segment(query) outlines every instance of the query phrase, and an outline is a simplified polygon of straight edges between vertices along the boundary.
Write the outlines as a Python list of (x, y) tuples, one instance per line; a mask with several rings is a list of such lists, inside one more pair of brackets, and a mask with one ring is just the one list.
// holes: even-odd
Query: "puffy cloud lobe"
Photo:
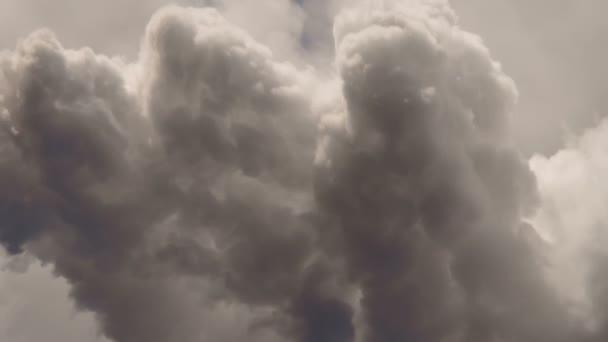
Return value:
[[(96, 312), (107, 336), (117, 341), (173, 341), (275, 339), (278, 323), (287, 334), (294, 330), (274, 315), (308, 319), (308, 313), (294, 307), (315, 299), (316, 288), (305, 296), (299, 285), (314, 257), (310, 246), (315, 237), (310, 221), (311, 200), (310, 181), (314, 145), (313, 122), (305, 98), (310, 77), (286, 64), (274, 63), (270, 52), (233, 27), (215, 11), (171, 7), (159, 12), (150, 22), (138, 63), (131, 65), (95, 54), (90, 50), (65, 50), (48, 31), (37, 32), (20, 43), (16, 51), (3, 58), (3, 91), (2, 180), (10, 191), (2, 193), (3, 224), (0, 235), (10, 252), (18, 252), (24, 245), (40, 259), (53, 263), (56, 271), (70, 282), (79, 307)], [(222, 322), (216, 328), (211, 325), (214, 320)]]
[[(36, 176), (29, 184), (34, 190), (24, 189), (16, 196), (36, 196), (38, 192), (49, 193), (44, 197), (31, 199), (46, 216), (36, 217), (37, 211), (28, 211), (33, 222), (25, 222), (41, 235), (39, 244), (32, 248), (41, 259), (54, 263), (55, 269), (70, 281), (80, 306), (97, 311), (110, 337), (138, 339), (137, 321), (143, 315), (134, 313), (126, 319), (121, 316), (128, 313), (129, 301), (115, 302), (133, 295), (132, 303), (137, 301), (135, 294), (146, 299), (145, 288), (138, 288), (137, 279), (121, 279), (121, 274), (130, 269), (133, 250), (141, 243), (142, 228), (155, 218), (153, 213), (138, 212), (145, 204), (144, 210), (153, 210), (152, 202), (142, 203), (143, 193), (154, 189), (133, 181), (138, 170), (128, 161), (127, 154), (129, 120), (136, 119), (134, 98), (126, 93), (120, 70), (116, 64), (87, 50), (65, 51), (48, 32), (39, 32), (22, 42), (10, 62), (10, 68), (4, 69), (13, 92), (6, 99), (14, 146), (19, 150), (22, 160), (17, 166), (27, 165)], [(142, 320), (150, 322), (159, 311), (148, 310)], [(163, 331), (150, 331), (162, 337)], [(133, 324), (135, 332), (126, 329)]]
[[(214, 11), (188, 12), (174, 8), (179, 15), (160, 16), (153, 20), (147, 42), (152, 47), (149, 55), (144, 54), (144, 70), (155, 70), (144, 90), (146, 112), (157, 129), (159, 141), (174, 170), (177, 180), (185, 182), (180, 188), (180, 197), (194, 205), (177, 207), (181, 221), (194, 227), (201, 225), (226, 260), (236, 268), (227, 270), (228, 281), (237, 286), (248, 285), (236, 291), (254, 301), (277, 298), (278, 293), (296, 286), (292, 272), (305, 261), (309, 247), (305, 245), (312, 237), (305, 215), (311, 208), (310, 195), (302, 191), (310, 185), (310, 168), (314, 146), (313, 121), (304, 101), (298, 73), (289, 66), (271, 62), (269, 51), (253, 42), (242, 32), (231, 27)], [(251, 253), (260, 253), (259, 259), (253, 258)], [(260, 277), (251, 286), (252, 277)], [(275, 252), (284, 256), (279, 259), (275, 258)], [(164, 44), (180, 44), (171, 47)]]
[[(162, 29), (149, 34), (146, 43), (150, 46), (179, 43), (179, 48), (158, 48), (148, 55), (143, 55), (146, 70), (155, 70), (144, 90), (148, 115), (158, 128), (159, 139), (180, 178), (185, 173), (191, 178), (182, 195), (199, 204), (203, 195), (206, 206), (180, 207), (181, 217), (191, 225), (204, 224), (206, 233), (212, 236), (213, 244), (222, 251), (218, 257), (226, 263), (220, 271), (225, 284), (234, 296), (248, 303), (283, 308), (293, 316), (294, 321), (290, 331), (306, 341), (330, 341), (351, 336), (350, 310), (339, 298), (339, 293), (325, 289), (325, 278), (332, 278), (331, 266), (314, 244), (318, 238), (314, 221), (311, 175), (315, 141), (314, 122), (308, 103), (310, 75), (295, 70), (290, 65), (272, 62), (270, 51), (250, 40), (243, 32), (228, 26), (216, 12), (205, 12), (203, 16), (195, 18), (198, 26), (188, 26), (189, 20), (177, 20), (173, 17), (159, 17)], [(172, 37), (178, 32), (190, 32), (182, 41)], [(328, 327), (324, 320), (340, 322), (341, 327)], [(211, 27), (218, 22), (226, 26), (221, 30)], [(197, 14), (182, 12), (186, 17)]]
[(525, 239), (528, 228), (521, 221), (523, 215), (530, 214), (536, 201), (534, 177), (510, 146), (505, 131), (507, 115), (516, 96), (512, 82), (504, 75), (477, 38), (456, 28), (451, 11), (441, 1), (403, 9), (396, 6), (391, 12), (351, 12), (338, 17), (335, 29), (338, 62), (343, 81), (344, 109), (330, 114), (323, 122), (320, 149), (317, 153), (318, 172), (317, 191), (321, 206), (339, 233), (348, 271), (362, 289), (362, 301), (367, 319), (366, 338), (373, 341), (423, 340), (428, 341), (556, 341), (569, 338), (568, 318), (544, 278), (544, 268), (539, 264), (532, 247)]
[(545, 238), (549, 247), (548, 259), (551, 265), (553, 283), (568, 304), (572, 314), (586, 326), (587, 341), (600, 341), (607, 337), (606, 325), (607, 321), (605, 308), (606, 298), (606, 257), (605, 246), (606, 236), (605, 185), (600, 180), (607, 168), (605, 147), (607, 143), (606, 138), (607, 122), (604, 120), (580, 137), (573, 140), (569, 146), (550, 157), (534, 156), (529, 162), (538, 178), (542, 205), (534, 217), (533, 222)]
[[(150, 25), (143, 56), (144, 70), (151, 70), (150, 81), (145, 87), (146, 114), (159, 124), (160, 138), (170, 153), (182, 154), (184, 159), (203, 158), (225, 159), (224, 164), (231, 165), (255, 177), (262, 171), (272, 170), (279, 180), (300, 170), (305, 173), (308, 168), (296, 161), (306, 162), (306, 157), (294, 156), (293, 150), (307, 150), (287, 144), (315, 144), (311, 134), (312, 124), (306, 115), (305, 90), (298, 88), (308, 80), (289, 65), (272, 62), (271, 52), (251, 40), (245, 33), (230, 26), (215, 12), (188, 12), (182, 11), (180, 15), (156, 17)], [(293, 125), (293, 130), (284, 129), (288, 125)], [(281, 168), (292, 168), (295, 170), (281, 170)], [(278, 144), (270, 144), (274, 141), (282, 141)], [(187, 156), (193, 152), (199, 156)]]
[[(36, 222), (24, 223), (14, 222), (31, 230), (50, 229), (63, 205), (78, 196), (82, 188), (113, 176), (121, 164), (121, 155), (113, 149), (120, 149), (124, 139), (117, 126), (122, 118), (114, 114), (127, 114), (129, 102), (124, 94), (116, 93), (117, 84), (122, 84), (122, 78), (107, 59), (96, 57), (91, 51), (84, 50), (79, 53), (65, 53), (49, 32), (40, 31), (22, 42), (10, 60), (5, 61), (3, 72), (8, 83), (8, 92), (4, 95), (5, 109), (4, 135), (7, 164), (5, 168), (8, 175), (2, 179), (8, 181), (14, 177), (20, 181), (11, 181), (16, 192), (7, 195), (14, 198), (22, 197), (21, 204), (11, 204), (33, 208), (27, 210), (41, 215), (25, 215)], [(24, 237), (22, 243), (30, 237)]]

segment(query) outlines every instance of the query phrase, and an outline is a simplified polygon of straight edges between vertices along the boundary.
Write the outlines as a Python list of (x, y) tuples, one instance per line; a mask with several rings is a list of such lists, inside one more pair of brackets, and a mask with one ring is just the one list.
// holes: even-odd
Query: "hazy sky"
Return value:
[(0, 0), (0, 205), (0, 242), (7, 252), (0, 255), (0, 342), (404, 342), (604, 342), (608, 335), (608, 251), (608, 187), (602, 179), (608, 171), (607, 75), (608, 43), (607, 1), (600, 0), (121, 0)]
[(600, 118), (605, 116), (608, 106), (605, 95), (608, 89), (604, 80), (608, 77), (604, 62), (608, 56), (608, 25), (602, 15), (608, 8), (608, 3), (600, 0), (581, 1), (561, 0), (453, 0), (452, 4), (460, 16), (464, 27), (480, 34), (499, 61), (503, 63), (508, 74), (515, 79), (521, 96), (520, 107), (515, 113), (516, 118), (514, 132), (522, 141), (522, 147), (528, 152), (532, 151), (553, 152), (560, 144), (563, 135), (580, 133), (581, 129), (594, 126)]

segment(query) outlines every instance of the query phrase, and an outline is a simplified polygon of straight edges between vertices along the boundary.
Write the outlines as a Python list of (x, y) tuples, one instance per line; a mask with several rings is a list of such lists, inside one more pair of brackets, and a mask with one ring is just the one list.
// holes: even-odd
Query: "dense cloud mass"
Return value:
[(427, 4), (417, 10), (374, 14), (347, 14), (339, 18), (335, 27), (338, 61), (344, 84), (345, 112), (336, 115), (327, 126), (320, 153), (321, 171), (319, 193), (322, 206), (334, 220), (342, 235), (348, 270), (361, 286), (370, 341), (489, 341), (549, 341), (568, 340), (568, 321), (543, 277), (543, 270), (525, 235), (530, 228), (521, 223), (522, 217), (532, 211), (535, 202), (534, 179), (526, 166), (510, 148), (503, 131), (506, 116), (515, 97), (513, 84), (500, 70), (476, 37), (454, 28), (454, 16), (443, 3)]
[[(149, 21), (135, 62), (99, 54), (88, 48), (67, 50), (49, 30), (40, 30), (20, 41), (15, 49), (0, 56), (0, 243), (16, 260), (36, 258), (69, 284), (71, 298), (79, 310), (95, 314), (103, 337), (115, 342), (215, 341), (374, 342), (538, 342), (601, 341), (607, 329), (608, 313), (603, 307), (605, 256), (593, 234), (603, 222), (601, 194), (587, 215), (568, 206), (568, 188), (604, 194), (585, 182), (602, 172), (601, 133), (593, 133), (577, 146), (550, 159), (534, 158), (529, 166), (514, 149), (508, 130), (510, 113), (517, 98), (515, 85), (476, 35), (463, 31), (447, 2), (427, 0), (373, 5), (355, 1), (334, 20), (335, 61), (331, 66), (315, 67), (324, 59), (311, 53), (311, 67), (301, 60), (292, 33), (270, 39), (281, 57), (225, 18), (244, 16), (231, 1), (223, 4), (222, 10), (171, 6), (159, 10)], [(577, 235), (559, 225), (578, 224), (585, 217), (584, 232)], [(282, 3), (276, 12), (298, 13), (293, 4)], [(327, 4), (333, 9), (345, 6), (339, 0)], [(595, 243), (598, 247), (585, 255), (585, 246)]]
[(158, 13), (148, 27), (139, 63), (131, 66), (96, 54), (89, 50), (66, 51), (49, 32), (39, 31), (20, 43), (16, 51), (4, 60), (3, 75), (6, 83), (2, 178), (6, 184), (1, 206), (5, 215), (1, 237), (10, 252), (19, 252), (25, 243), (36, 256), (55, 265), (56, 271), (70, 281), (78, 305), (97, 313), (108, 336), (119, 341), (198, 341), (203, 331), (200, 320), (213, 306), (250, 304), (239, 319), (246, 320), (249, 310), (282, 308), (296, 292), (300, 279), (292, 274), (308, 260), (312, 235), (305, 215), (310, 209), (310, 192), (304, 190), (309, 183), (314, 143), (313, 124), (302, 97), (301, 77), (288, 65), (271, 62), (270, 52), (249, 39), (243, 32), (229, 26), (216, 11), (169, 8)]

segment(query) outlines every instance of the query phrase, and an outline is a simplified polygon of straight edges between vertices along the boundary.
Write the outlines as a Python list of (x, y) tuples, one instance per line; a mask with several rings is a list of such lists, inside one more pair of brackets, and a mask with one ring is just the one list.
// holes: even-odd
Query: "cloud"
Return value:
[(579, 319), (584, 322), (596, 341), (606, 337), (606, 313), (605, 309), (606, 279), (605, 263), (607, 259), (603, 245), (606, 240), (606, 224), (607, 220), (605, 206), (607, 190), (600, 180), (607, 168), (605, 147), (607, 124), (605, 120), (596, 127), (589, 130), (580, 137), (573, 139), (568, 147), (561, 150), (551, 157), (536, 156), (531, 159), (530, 164), (538, 178), (542, 204), (534, 219), (536, 225), (551, 245), (550, 259), (553, 269), (554, 283)]
[[(302, 191), (309, 183), (314, 145), (314, 123), (305, 102), (308, 77), (287, 64), (273, 62), (271, 52), (225, 21), (215, 10), (170, 7), (157, 13), (148, 26), (140, 61), (134, 65), (93, 53), (90, 49), (66, 50), (49, 31), (39, 31), (21, 42), (15, 52), (3, 59), (4, 90), (3, 180), (12, 190), (4, 193), (1, 205), (5, 217), (0, 235), (10, 252), (19, 252), (24, 246), (39, 258), (54, 265), (56, 272), (67, 279), (79, 306), (97, 313), (105, 333), (117, 341), (177, 340), (196, 341), (213, 331), (198, 320), (212, 321), (232, 302), (249, 304), (233, 316), (242, 321), (243, 335), (250, 321), (260, 319), (253, 311), (288, 311), (289, 300), (297, 294), (299, 278), (292, 273), (303, 266), (310, 256), (311, 233), (305, 213), (310, 210), (310, 196)], [(229, 333), (229, 323), (222, 322), (217, 334)], [(239, 340), (238, 323), (234, 322), (231, 333)], [(210, 288), (202, 294), (188, 288)], [(262, 339), (268, 338), (260, 327)]]
[[(306, 13), (312, 9), (329, 13), (346, 6), (339, 1), (322, 4), (264, 1), (254, 8), (229, 1), (214, 4), (221, 9), (168, 6), (155, 13), (147, 25), (135, 60), (97, 54), (90, 48), (68, 49), (48, 30), (37, 31), (0, 56), (0, 242), (15, 259), (29, 254), (59, 277), (48, 281), (67, 283), (77, 309), (93, 314), (106, 338), (116, 342), (171, 341), (219, 341), (384, 342), (417, 339), (428, 341), (573, 341), (589, 333), (565, 301), (569, 288), (559, 285), (549, 248), (528, 218), (546, 206), (545, 177), (538, 184), (529, 166), (518, 154), (509, 135), (509, 119), (518, 95), (515, 86), (478, 37), (461, 29), (447, 1), (385, 2), (383, 6), (354, 2), (337, 17), (333, 26), (335, 61), (316, 68), (326, 58), (302, 53), (301, 39), (312, 32)], [(248, 13), (266, 8), (278, 19), (270, 23)], [(531, 167), (540, 175), (542, 161), (535, 161)]]
[(523, 160), (518, 157), (505, 135), (506, 123), (516, 95), (512, 81), (506, 77), (477, 37), (457, 29), (453, 13), (444, 2), (426, 2), (419, 5), (402, 8), (396, 5), (388, 12), (355, 11), (339, 16), (334, 28), (338, 64), (343, 81), (344, 108), (329, 114), (317, 161), (320, 167), (317, 183), (317, 194), (330, 226), (337, 231), (347, 271), (361, 288), (363, 309), (367, 314), (364, 341), (402, 341), (416, 339), (427, 341), (550, 341), (571, 340), (569, 320), (544, 277), (544, 268), (536, 258), (536, 251), (526, 238), (528, 228), (521, 220), (533, 210), (536, 200), (534, 177)]

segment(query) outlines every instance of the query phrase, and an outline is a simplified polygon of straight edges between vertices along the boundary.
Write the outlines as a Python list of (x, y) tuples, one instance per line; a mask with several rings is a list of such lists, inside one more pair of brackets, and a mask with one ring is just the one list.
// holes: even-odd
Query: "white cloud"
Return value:
[(608, 121), (605, 120), (596, 127), (589, 130), (579, 138), (573, 139), (568, 147), (561, 150), (551, 157), (535, 156), (531, 159), (530, 164), (537, 177), (541, 196), (541, 206), (533, 222), (551, 245), (550, 261), (552, 262), (554, 284), (559, 288), (565, 299), (569, 301), (573, 311), (588, 324), (590, 329), (606, 329), (603, 325), (608, 313), (605, 309), (606, 291), (602, 288), (607, 280), (603, 262), (608, 255), (604, 247), (608, 237), (608, 186), (603, 179), (608, 170)]

